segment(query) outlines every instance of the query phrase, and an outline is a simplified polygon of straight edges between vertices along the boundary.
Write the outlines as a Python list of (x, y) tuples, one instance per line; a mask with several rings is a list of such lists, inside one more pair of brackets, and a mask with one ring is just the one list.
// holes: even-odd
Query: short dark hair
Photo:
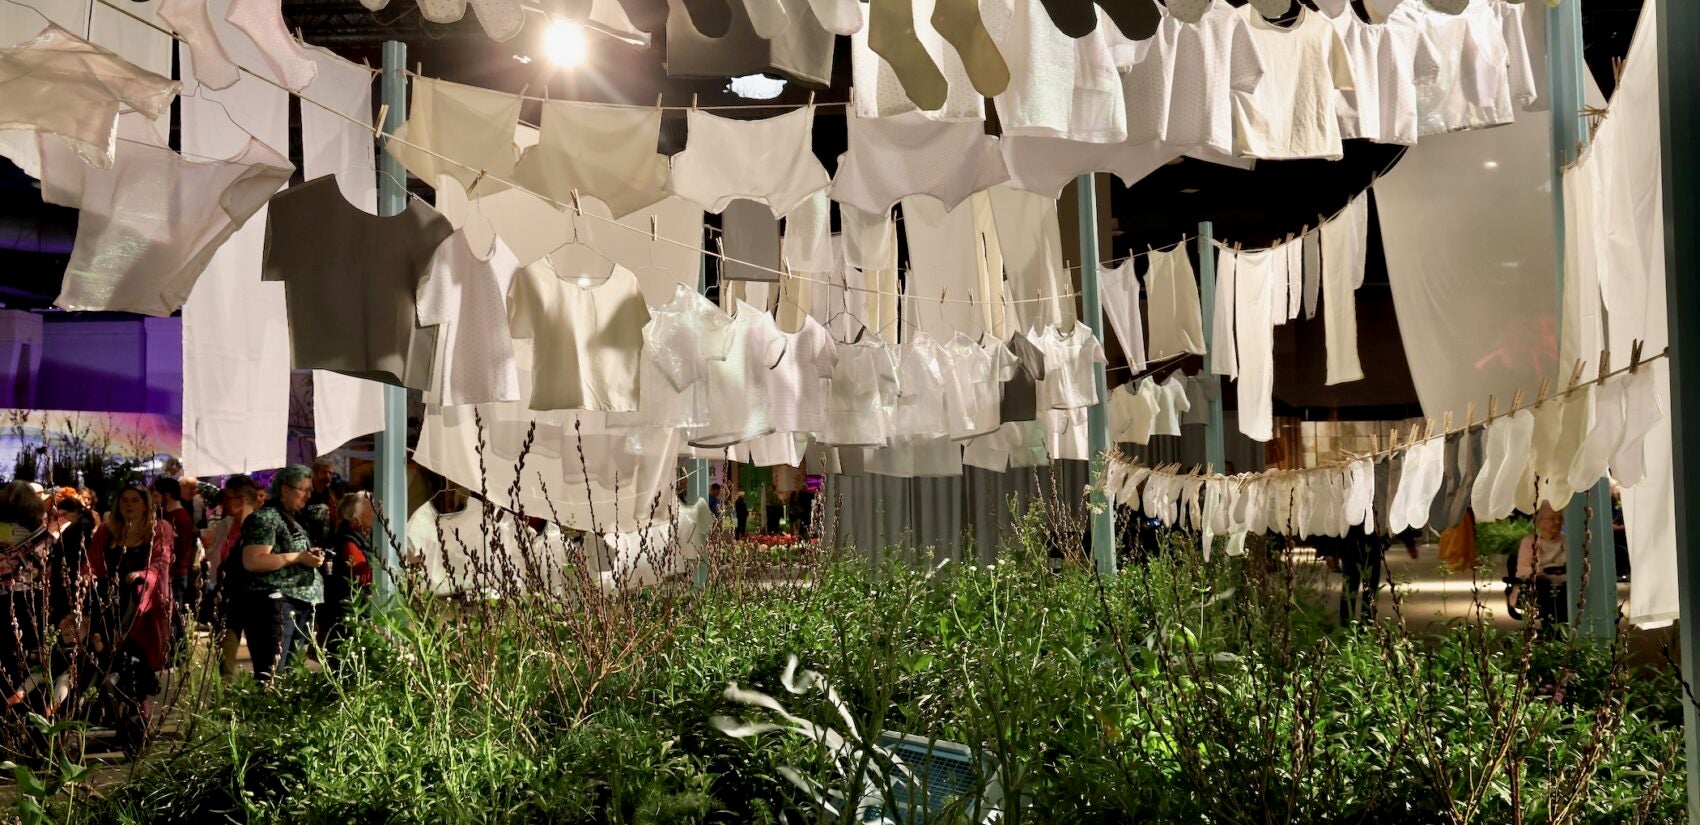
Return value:
[(712, 490), (718, 489), (722, 487), (721, 483), (716, 482), (709, 485), (709, 489)]
[(226, 478), (223, 487), (224, 494), (237, 494), (244, 499), (256, 504), (261, 500), (263, 491), (259, 484), (250, 476), (245, 474), (235, 474)]
[(152, 482), (151, 487), (153, 491), (169, 497), (181, 503), (182, 499), (182, 488), (178, 479), (162, 476)]

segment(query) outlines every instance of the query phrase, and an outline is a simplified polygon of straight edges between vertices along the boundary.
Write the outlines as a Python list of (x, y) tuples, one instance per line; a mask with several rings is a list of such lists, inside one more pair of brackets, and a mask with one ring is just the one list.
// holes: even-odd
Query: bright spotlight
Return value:
[(544, 34), (543, 45), (545, 53), (551, 62), (558, 67), (571, 68), (583, 63), (587, 55), (588, 46), (583, 27), (577, 22), (560, 18), (556, 18), (551, 20)]

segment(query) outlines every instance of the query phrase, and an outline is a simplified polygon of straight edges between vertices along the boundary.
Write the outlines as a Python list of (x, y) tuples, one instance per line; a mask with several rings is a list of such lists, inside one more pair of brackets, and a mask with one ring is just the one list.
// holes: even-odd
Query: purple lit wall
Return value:
[(48, 313), (43, 315), (43, 352), (35, 386), (34, 409), (152, 413), (177, 416), (182, 414), (182, 330), (180, 317), (161, 318), (83, 313)]

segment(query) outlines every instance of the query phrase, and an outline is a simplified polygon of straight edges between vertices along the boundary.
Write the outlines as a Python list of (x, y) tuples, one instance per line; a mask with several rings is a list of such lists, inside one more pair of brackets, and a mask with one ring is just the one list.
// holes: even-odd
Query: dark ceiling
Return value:
[[(424, 22), (412, 0), (394, 0), (382, 12), (369, 12), (355, 0), (283, 0), (285, 23), (311, 43), (327, 46), (350, 59), (380, 65), (382, 42), (397, 39), (408, 44), (408, 66), (423, 65), (426, 75), (482, 87), (561, 98), (652, 104), (660, 94), (669, 105), (686, 105), (694, 96), (704, 105), (747, 103), (727, 92), (723, 81), (668, 79), (664, 72), (666, 0), (619, 0), (636, 26), (653, 34), (648, 49), (594, 36), (586, 64), (574, 73), (556, 72), (542, 56), (540, 26), (532, 25), (505, 44), (488, 39), (471, 15), (453, 25)], [(1218, 238), (1262, 246), (1334, 212), (1399, 159), (1399, 148), (1351, 141), (1342, 161), (1261, 162), (1250, 172), (1189, 160), (1163, 168), (1129, 189), (1113, 182), (1109, 205), (1116, 256), (1151, 245), (1164, 247), (1195, 231), (1200, 220), (1213, 220)], [(32, 181), (0, 158), (0, 297), (0, 306), (46, 309), (55, 297), (75, 227), (75, 211), (42, 204)], [(1586, 56), (1596, 80), (1610, 94), (1612, 59), (1626, 55), (1642, 0), (1582, 0)], [(1305, 399), (1303, 403), (1383, 408), (1393, 418), (1416, 401), (1399, 347), (1390, 347), (1383, 386), (1368, 397), (1331, 396), (1314, 388), (1279, 386), (1277, 395)], [(1359, 306), (1371, 318), (1394, 319), (1376, 232), (1372, 228), (1370, 265)], [(845, 145), (841, 109), (818, 108), (815, 151), (831, 170)], [(850, 85), (849, 54), (841, 37), (831, 87), (815, 94), (819, 102), (843, 100)], [(683, 146), (683, 118), (675, 115), (665, 120), (660, 150), (671, 154)], [(1293, 350), (1321, 332), (1303, 324), (1286, 328), (1284, 346)], [(802, 103), (810, 92), (790, 84), (777, 102)], [(1283, 386), (1307, 372), (1287, 369)], [(523, 119), (536, 123), (536, 103)]]

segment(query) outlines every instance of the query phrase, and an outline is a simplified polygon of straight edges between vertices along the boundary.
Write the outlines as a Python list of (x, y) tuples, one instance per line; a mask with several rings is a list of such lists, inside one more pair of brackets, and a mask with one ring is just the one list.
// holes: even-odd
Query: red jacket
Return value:
[[(172, 605), (170, 582), (174, 537), (173, 527), (163, 519), (156, 519), (147, 564), (143, 571), (142, 593), (134, 622), (128, 630), (128, 638), (136, 642), (149, 666), (156, 671), (166, 667)], [(105, 561), (105, 551), (112, 539), (110, 531), (103, 524), (96, 529), (84, 558), (83, 576), (97, 581), (108, 576)], [(111, 640), (114, 645), (122, 644), (123, 639)]]

